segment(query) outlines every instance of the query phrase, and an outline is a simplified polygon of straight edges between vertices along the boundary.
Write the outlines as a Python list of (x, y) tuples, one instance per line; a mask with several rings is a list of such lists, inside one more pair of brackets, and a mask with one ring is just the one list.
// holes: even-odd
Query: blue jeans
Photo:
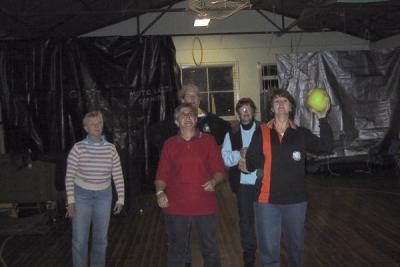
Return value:
[(281, 235), (282, 233), (288, 244), (289, 266), (292, 267), (297, 266), (295, 267), (303, 266), (304, 244), (304, 226), (307, 202), (300, 202), (302, 203), (290, 204), (283, 204), (255, 203), (256, 230), (259, 244), (261, 265), (263, 267), (276, 267), (280, 266), (280, 247)]
[(240, 184), (238, 188), (237, 200), (238, 204), (240, 233), (242, 250), (243, 250), (243, 260), (245, 265), (254, 265), (255, 260), (255, 256), (257, 245), (255, 230), (254, 208), (255, 190), (255, 186), (253, 185)]
[(217, 237), (217, 215), (215, 214), (199, 216), (188, 216), (172, 215), (166, 214), (165, 219), (168, 235), (169, 246), (168, 251), (168, 267), (180, 267), (184, 266), (188, 254), (187, 250), (189, 246), (187, 244), (191, 242), (190, 237), (192, 223), (194, 225), (200, 245), (201, 250), (205, 267), (217, 267), (221, 266), (218, 246)]
[(72, 219), (72, 244), (73, 266), (76, 267), (88, 267), (88, 241), (91, 223), (92, 225), (92, 242), (90, 256), (90, 266), (105, 266), (107, 242), (107, 237), (111, 210), (112, 194), (112, 188), (111, 186), (106, 189), (97, 191), (93, 190), (87, 190), (75, 185), (75, 215)]

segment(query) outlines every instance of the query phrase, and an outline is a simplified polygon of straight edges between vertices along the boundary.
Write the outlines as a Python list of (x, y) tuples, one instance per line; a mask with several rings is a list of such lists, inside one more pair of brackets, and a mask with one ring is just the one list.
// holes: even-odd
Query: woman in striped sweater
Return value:
[(75, 144), (68, 155), (66, 177), (65, 181), (68, 205), (67, 206), (67, 217), (72, 218), (72, 244), (73, 266), (78, 267), (88, 266), (88, 242), (90, 227), (92, 223), (92, 241), (90, 257), (91, 266), (105, 266), (106, 251), (107, 245), (107, 235), (111, 210), (112, 192), (111, 179), (113, 180), (118, 195), (118, 199), (113, 210), (114, 214), (120, 213), (124, 204), (124, 181), (118, 153), (114, 145), (106, 141), (102, 134), (103, 130), (103, 118), (101, 113), (97, 111), (93, 111), (86, 114), (83, 120), (83, 126), (88, 135), (85, 139)]

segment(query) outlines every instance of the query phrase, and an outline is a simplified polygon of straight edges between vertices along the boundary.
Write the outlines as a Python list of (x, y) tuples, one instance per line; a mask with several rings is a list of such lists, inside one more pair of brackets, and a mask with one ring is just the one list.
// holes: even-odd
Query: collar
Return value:
[(240, 123), (240, 126), (241, 130), (246, 131), (248, 131), (254, 128), (255, 124), (255, 121), (253, 120), (248, 124), (244, 125)]
[[(190, 141), (200, 138), (202, 136), (202, 132), (197, 129), (196, 128), (195, 133), (190, 140), (187, 140)], [(187, 142), (182, 136), (180, 131), (179, 130), (176, 136), (178, 140)]]
[[(272, 129), (273, 128), (275, 128), (275, 118), (271, 119), (266, 125), (268, 125), (266, 126)], [(289, 122), (289, 126), (288, 128), (296, 129), (297, 127), (293, 121), (291, 120), (287, 121)]]
[(83, 140), (85, 144), (92, 145), (102, 146), (106, 144), (107, 142), (107, 141), (104, 135), (102, 135), (99, 142), (96, 142), (90, 139), (89, 136), (85, 136), (87, 137)]
[(202, 118), (207, 116), (207, 112), (199, 108), (198, 109), (198, 118)]

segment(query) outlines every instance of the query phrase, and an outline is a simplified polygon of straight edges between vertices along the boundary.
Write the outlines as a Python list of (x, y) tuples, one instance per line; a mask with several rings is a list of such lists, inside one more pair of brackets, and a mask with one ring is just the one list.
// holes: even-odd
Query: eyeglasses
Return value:
[(180, 115), (181, 116), (183, 117), (194, 118), (195, 116), (193, 112), (181, 112)]
[(251, 112), (252, 108), (251, 108), (248, 106), (243, 106), (241, 107), (237, 110), (241, 113), (247, 112)]

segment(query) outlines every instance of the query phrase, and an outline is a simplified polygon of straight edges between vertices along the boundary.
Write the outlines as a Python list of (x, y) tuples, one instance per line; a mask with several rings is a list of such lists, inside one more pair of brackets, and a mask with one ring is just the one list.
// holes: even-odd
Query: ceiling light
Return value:
[(338, 3), (353, 3), (357, 4), (364, 3), (381, 2), (384, 2), (388, 0), (337, 0)]
[(208, 18), (196, 18), (194, 22), (194, 27), (207, 27), (209, 25), (210, 19)]

